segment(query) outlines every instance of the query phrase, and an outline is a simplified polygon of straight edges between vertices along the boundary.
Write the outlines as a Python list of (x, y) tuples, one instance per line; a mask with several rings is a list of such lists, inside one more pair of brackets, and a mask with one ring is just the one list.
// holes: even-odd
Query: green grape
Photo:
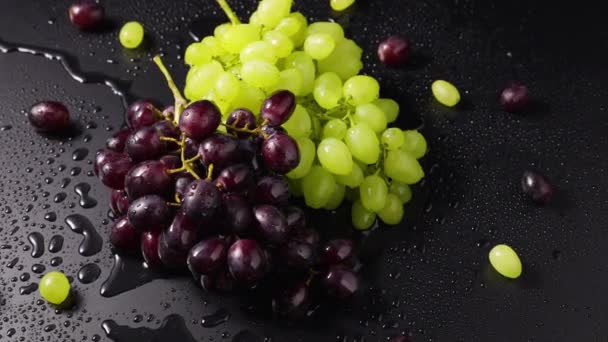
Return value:
[(402, 220), (404, 215), (404, 210), (402, 202), (397, 195), (390, 193), (386, 196), (386, 202), (384, 206), (381, 210), (377, 212), (378, 217), (387, 225), (395, 225), (399, 224)]
[(338, 119), (333, 119), (328, 121), (323, 128), (323, 132), (322, 136), (325, 140), (325, 138), (334, 138), (342, 140), (345, 136), (347, 131), (347, 125), (342, 120)]
[(382, 111), (382, 110), (373, 104), (369, 103), (357, 105), (353, 118), (356, 123), (366, 123), (374, 132), (378, 134), (382, 132), (386, 129), (387, 125), (385, 114)]
[(336, 11), (342, 11), (346, 9), (352, 5), (355, 1), (356, 0), (331, 0), (330, 3), (331, 8)]
[(340, 175), (348, 175), (352, 172), (353, 162), (351, 153), (347, 146), (342, 141), (335, 138), (327, 138), (320, 142), (317, 149), (317, 156), (322, 166), (333, 174)]
[(364, 207), (370, 211), (377, 212), (382, 209), (385, 205), (388, 192), (388, 188), (386, 182), (379, 176), (374, 174), (366, 177), (361, 184), (359, 189), (361, 201)]
[(209, 50), (209, 53), (214, 57), (216, 57), (221, 56), (225, 54), (225, 52), (222, 47), (220, 42), (216, 37), (212, 36), (206, 36), (200, 43)]
[(520, 259), (516, 252), (509, 246), (504, 244), (499, 244), (492, 248), (489, 254), (489, 260), (494, 269), (499, 273), (504, 276), (508, 278), (516, 279), (521, 275), (522, 271), (522, 264)]
[(344, 199), (345, 193), (345, 188), (343, 185), (336, 183), (335, 188), (329, 200), (324, 206), (323, 208), (327, 210), (334, 210), (338, 208), (342, 203)]
[(373, 102), (376, 106), (380, 108), (383, 112), (385, 114), (387, 123), (391, 123), (395, 121), (399, 114), (399, 104), (395, 101), (391, 99), (379, 98)]
[(221, 74), (217, 79), (214, 86), (213, 90), (213, 94), (216, 99), (220, 99), (224, 102), (229, 103), (235, 99), (238, 95), (240, 88), (240, 82), (232, 73), (228, 71)]
[(191, 43), (186, 50), (184, 58), (187, 65), (193, 66), (205, 64), (211, 61), (212, 57), (210, 52), (205, 45), (199, 42)]
[(386, 149), (391, 150), (399, 149), (405, 142), (405, 138), (403, 132), (398, 128), (387, 128), (383, 133), (382, 132), (381, 141), (383, 145)]
[(400, 182), (407, 184), (414, 184), (420, 181), (424, 176), (424, 172), (417, 160), (408, 153), (400, 149), (397, 150), (388, 151), (387, 155), (384, 161), (384, 173), (389, 177)]
[(41, 279), (38, 286), (39, 292), (42, 297), (48, 302), (52, 304), (59, 305), (65, 302), (65, 300), (69, 297), (71, 290), (71, 286), (69, 281), (65, 274), (61, 272), (56, 271), (52, 271), (45, 274)]
[(263, 40), (250, 43), (241, 50), (240, 55), (240, 60), (242, 64), (252, 61), (262, 61), (267, 62), (271, 64), (276, 64), (278, 58), (276, 54), (273, 45)]
[[(265, 95), (259, 88), (249, 85), (245, 82), (240, 82), (240, 88), (237, 97), (233, 100), (231, 109), (242, 108), (261, 108), (262, 104), (266, 97)], [(254, 109), (253, 113), (258, 116), (258, 111)]]
[(356, 105), (365, 104), (378, 99), (380, 88), (378, 81), (369, 76), (361, 75), (350, 77), (344, 84), (343, 90), (344, 96), (350, 104)]
[(229, 27), (219, 38), (223, 49), (230, 53), (235, 54), (239, 54), (242, 49), (249, 44), (256, 41), (260, 40), (260, 31), (258, 26), (250, 24), (237, 24)]
[(280, 77), (278, 82), (271, 88), (269, 88), (269, 93), (280, 90), (289, 90), (297, 96), (301, 96), (300, 95), (302, 91), (303, 79), (302, 73), (298, 69), (294, 68), (290, 68), (280, 71)]
[(358, 74), (364, 64), (361, 62), (362, 50), (353, 40), (345, 39), (336, 44), (334, 51), (326, 58), (317, 62), (319, 70), (319, 73), (332, 72), (336, 73), (343, 81), (348, 79)]
[(326, 34), (332, 37), (335, 44), (339, 43), (344, 40), (345, 34), (344, 36), (344, 31), (341, 25), (337, 23), (333, 22), (316, 22), (309, 25), (307, 29), (307, 35), (310, 36), (318, 34)]
[(294, 179), (288, 178), (287, 181), (289, 185), (290, 193), (294, 196), (298, 197), (302, 197), (303, 195), (302, 184), (301, 179)]
[(314, 83), (314, 88), (313, 93), (315, 101), (324, 109), (330, 109), (336, 107), (342, 96), (342, 81), (338, 75), (332, 72), (326, 72), (317, 77)]
[(258, 11), (254, 11), (250, 16), (249, 21), (249, 23), (258, 26), (263, 26), (263, 24), (261, 20), (260, 15)]
[(312, 125), (310, 116), (308, 112), (302, 105), (297, 105), (293, 113), (289, 119), (282, 125), (288, 133), (291, 136), (295, 138), (300, 137), (309, 137), (311, 133), (312, 129)]
[(349, 128), (346, 134), (345, 141), (353, 156), (357, 159), (366, 164), (374, 164), (378, 161), (380, 154), (380, 148), (378, 138), (372, 129), (366, 123), (359, 123), (353, 127)]
[(219, 40), (221, 45), (221, 39), (222, 41), (224, 34), (234, 25), (231, 23), (223, 23), (223, 24), (216, 26), (214, 30), (214, 34), (215, 38)]
[(281, 32), (277, 31), (270, 31), (265, 33), (263, 39), (274, 47), (275, 52), (277, 57), (284, 58), (288, 56), (293, 52), (294, 46), (292, 40), (286, 35)]
[(271, 29), (278, 25), (281, 20), (289, 15), (291, 10), (292, 4), (292, 0), (262, 0), (259, 4), (257, 9), (259, 20), (265, 28)]
[(284, 68), (294, 68), (298, 69), (301, 73), (303, 77), (303, 82), (302, 86), (301, 97), (309, 94), (313, 91), (316, 72), (314, 63), (311, 57), (302, 51), (296, 51), (287, 57), (284, 62)]
[(351, 210), (351, 218), (353, 226), (358, 230), (366, 230), (370, 229), (373, 225), (376, 219), (376, 215), (374, 212), (370, 211), (363, 206), (360, 200), (353, 202)]
[(316, 33), (318, 34), (309, 35), (306, 39), (304, 43), (304, 51), (315, 60), (325, 59), (332, 53), (335, 48), (335, 42), (333, 38), (329, 35), (324, 33)]
[(298, 31), (291, 35), (290, 36), (294, 44), (294, 47), (301, 47), (305, 40), (307, 35), (308, 21), (306, 17), (302, 13), (298, 12), (294, 12), (289, 15), (289, 18), (295, 19), (300, 23)]
[(224, 69), (220, 63), (216, 61), (210, 61), (212, 62), (199, 66), (191, 67), (186, 78), (186, 85), (184, 91), (185, 96), (189, 99), (194, 101), (202, 99), (211, 91), (218, 77), (224, 73)]
[(418, 159), (424, 156), (427, 150), (427, 144), (426, 140), (422, 134), (415, 130), (408, 130), (403, 132), (405, 141), (401, 148), (403, 150), (407, 152), (415, 158)]
[(119, 33), (119, 41), (125, 48), (132, 49), (139, 47), (143, 41), (144, 37), (144, 27), (138, 22), (132, 21), (126, 23), (121, 29)]
[(358, 187), (356, 188), (352, 188), (346, 187), (345, 190), (345, 194), (344, 196), (349, 202), (354, 203), (354, 202), (359, 200), (360, 196), (359, 195), (359, 191)]
[(452, 84), (446, 81), (442, 80), (438, 80), (432, 83), (432, 92), (436, 100), (440, 103), (451, 108), (460, 102), (460, 94), (457, 88)]
[(262, 88), (269, 88), (273, 86), (280, 81), (280, 73), (276, 66), (267, 62), (261, 61), (251, 61), (242, 65), (241, 70), (241, 75), (243, 80), (249, 84), (255, 87)]
[(391, 184), (389, 188), (389, 192), (394, 194), (398, 196), (401, 201), (405, 204), (410, 202), (412, 195), (411, 189), (408, 185), (395, 180), (392, 180)]
[(336, 175), (335, 178), (337, 183), (344, 185), (350, 188), (354, 189), (359, 187), (363, 181), (364, 177), (363, 171), (359, 165), (355, 162), (352, 167), (350, 174), (346, 175)]
[(314, 142), (310, 139), (305, 137), (295, 138), (300, 154), (300, 161), (297, 167), (285, 175), (290, 179), (299, 179), (306, 176), (310, 171), (315, 160), (316, 150)]
[(313, 165), (310, 171), (302, 180), (302, 186), (306, 205), (314, 209), (320, 209), (328, 203), (335, 189), (335, 181), (332, 174), (319, 165)]
[(293, 37), (299, 33), (302, 29), (302, 21), (298, 18), (293, 16), (289, 16), (289, 17), (282, 19), (279, 23), (274, 30), (275, 31), (282, 33), (288, 37), (293, 39)]

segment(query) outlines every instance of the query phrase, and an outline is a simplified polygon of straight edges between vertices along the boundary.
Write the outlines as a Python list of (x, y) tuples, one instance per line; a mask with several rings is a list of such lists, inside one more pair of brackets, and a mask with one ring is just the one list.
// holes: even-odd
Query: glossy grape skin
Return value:
[(500, 96), (500, 103), (503, 107), (505, 111), (513, 113), (521, 111), (526, 108), (529, 102), (528, 90), (526, 86), (514, 83), (508, 87), (504, 89)]
[(30, 123), (37, 131), (45, 133), (58, 133), (67, 129), (70, 125), (70, 115), (66, 107), (62, 103), (54, 101), (44, 101), (38, 103), (31, 107), (28, 113), (28, 118)]
[(238, 194), (232, 193), (228, 193), (222, 195), (224, 211), (223, 220), (226, 233), (240, 235), (247, 234), (249, 230), (253, 226), (254, 218), (252, 208), (245, 198)]
[(185, 158), (188, 159), (194, 158), (198, 153), (199, 145), (200, 144), (193, 139), (186, 136), (184, 150)]
[(180, 157), (179, 157), (175, 155), (165, 155), (159, 159), (159, 162), (163, 165), (164, 165), (167, 170), (177, 169), (181, 167), (182, 163)]
[(160, 161), (145, 161), (133, 167), (125, 177), (125, 190), (129, 198), (133, 200), (143, 196), (155, 194), (166, 198), (170, 198), (174, 191), (174, 183), (171, 177), (168, 173), (167, 167)]
[(344, 239), (336, 239), (328, 242), (324, 247), (322, 253), (322, 259), (325, 264), (330, 265), (338, 265), (336, 264), (348, 265), (352, 264), (353, 260), (354, 252), (354, 248), (352, 240)]
[(160, 140), (161, 134), (152, 127), (142, 127), (131, 134), (127, 140), (125, 150), (131, 159), (137, 162), (147, 160), (157, 159), (167, 152), (167, 145), (165, 142)]
[(140, 232), (132, 226), (127, 217), (125, 216), (117, 220), (113, 225), (111, 229), (110, 236), (110, 241), (114, 247), (124, 251), (131, 252), (136, 251), (139, 245), (140, 241)]
[(279, 126), (286, 122), (291, 116), (295, 110), (296, 102), (295, 95), (287, 90), (282, 90), (274, 93), (268, 98), (264, 102), (261, 109), (260, 117), (271, 126)]
[(229, 248), (227, 256), (227, 262), (230, 273), (237, 282), (248, 285), (254, 284), (260, 280), (266, 275), (268, 268), (268, 262), (265, 253), (255, 240), (245, 239), (238, 240)]
[(140, 240), (140, 247), (141, 253), (144, 259), (148, 266), (153, 268), (162, 265), (160, 258), (159, 259), (158, 246), (159, 239), (161, 232), (159, 231), (147, 231), (142, 234)]
[(193, 176), (187, 173), (186, 173), (178, 175), (175, 179), (175, 190), (176, 194), (178, 194), (180, 198), (183, 198), (188, 190), (188, 186), (195, 180)]
[(99, 171), (101, 168), (107, 161), (118, 158), (118, 156), (122, 156), (124, 154), (107, 149), (101, 149), (97, 151), (95, 155), (95, 159), (93, 165), (93, 170), (95, 175), (99, 177)]
[(254, 179), (253, 169), (245, 164), (233, 164), (223, 169), (218, 176), (215, 183), (222, 192), (235, 192), (239, 193), (246, 192), (253, 187)]
[(397, 67), (403, 65), (407, 60), (410, 54), (411, 46), (408, 40), (398, 36), (392, 36), (381, 42), (378, 48), (378, 56), (381, 62), (388, 66), (393, 67)]
[(317, 255), (313, 245), (303, 242), (295, 240), (290, 240), (280, 248), (281, 261), (292, 270), (307, 271), (315, 263)]
[(346, 299), (352, 296), (359, 288), (359, 280), (357, 275), (349, 268), (342, 266), (332, 266), (324, 276), (322, 282), (328, 294), (339, 299)]
[(43, 298), (48, 302), (55, 305), (62, 305), (67, 302), (69, 302), (71, 290), (70, 281), (64, 273), (56, 271), (52, 271), (45, 274), (40, 280), (38, 289), (41, 296)]
[(299, 164), (300, 158), (299, 149), (295, 140), (286, 134), (282, 133), (276, 133), (264, 140), (261, 151), (264, 162), (266, 166), (275, 172), (281, 174), (285, 174), (294, 169)]
[(169, 269), (176, 270), (184, 269), (188, 266), (186, 264), (188, 252), (176, 249), (169, 246), (166, 239), (166, 234), (162, 233), (158, 240), (158, 255), (161, 262), (164, 267)]
[(241, 154), (238, 142), (234, 137), (218, 133), (214, 133), (203, 141), (199, 147), (199, 151), (198, 152), (201, 157), (201, 159), (205, 165), (209, 165), (213, 164), (217, 169), (231, 164), (240, 160)]
[(500, 244), (493, 247), (489, 253), (489, 259), (490, 263), (495, 270), (499, 273), (505, 277), (513, 279), (520, 277), (522, 270), (522, 264), (520, 259), (516, 252), (509, 246), (504, 244)]
[(221, 194), (215, 185), (211, 182), (202, 179), (193, 181), (189, 186), (182, 200), (181, 210), (192, 220), (196, 222), (203, 223), (209, 222), (216, 214), (222, 203)]
[(289, 185), (284, 177), (271, 175), (261, 177), (258, 181), (253, 192), (254, 203), (259, 204), (267, 204), (279, 206), (283, 206), (286, 205), (289, 199)]
[(547, 180), (544, 176), (536, 172), (532, 171), (525, 171), (522, 177), (521, 183), (522, 191), (528, 196), (535, 202), (541, 204), (546, 204), (552, 200), (554, 192), (553, 187)]
[(151, 126), (155, 123), (160, 120), (160, 116), (159, 116), (155, 106), (151, 101), (147, 100), (138, 100), (130, 105), (127, 111), (126, 116), (126, 121), (128, 126), (132, 129), (139, 129), (139, 128)]
[(273, 299), (272, 305), (273, 310), (277, 315), (291, 319), (299, 319), (305, 316), (311, 303), (310, 292), (308, 285), (306, 283), (302, 283), (281, 292), (278, 296)]
[(162, 197), (155, 195), (147, 195), (134, 200), (131, 204), (128, 211), (128, 216), (129, 220), (134, 227), (140, 231), (146, 231), (165, 228), (170, 223), (171, 217), (171, 211), (164, 199)]
[(221, 113), (217, 106), (211, 102), (206, 100), (192, 102), (182, 113), (179, 120), (179, 129), (188, 136), (197, 141), (201, 141), (214, 132), (218, 127), (221, 121)]
[(253, 114), (250, 110), (246, 109), (239, 108), (232, 111), (226, 120), (227, 129), (227, 133), (234, 134), (239, 137), (246, 137), (252, 134), (251, 133), (243, 132), (239, 132), (229, 127), (230, 126), (243, 129), (244, 128), (251, 130), (255, 129), (257, 125), (255, 116)]
[(123, 152), (128, 138), (132, 132), (130, 129), (122, 129), (116, 133), (111, 137), (106, 140), (106, 147), (110, 150), (120, 153)]
[[(159, 136), (164, 137), (168, 137), (176, 139), (179, 139), (180, 135), (180, 132), (178, 127), (177, 127), (171, 122), (167, 120), (162, 120), (157, 122), (152, 126), (159, 134)], [(176, 150), (178, 146), (174, 144), (174, 146)]]
[(253, 211), (256, 223), (257, 233), (268, 242), (276, 244), (282, 244), (287, 240), (289, 233), (287, 221), (283, 213), (276, 207), (269, 205), (259, 205), (254, 207)]
[(113, 189), (122, 189), (124, 186), (126, 176), (134, 164), (129, 157), (122, 154), (115, 153), (108, 156), (100, 165), (98, 176), (105, 185)]
[(306, 225), (306, 220), (304, 211), (300, 208), (295, 206), (290, 206), (285, 208), (284, 212), (287, 222), (288, 228), (290, 232), (294, 232), (298, 230), (304, 229)]
[(177, 213), (168, 229), (163, 232), (164, 240), (169, 248), (182, 252), (186, 252), (199, 241), (200, 231), (200, 227), (182, 213)]
[(294, 234), (289, 238), (292, 240), (303, 242), (304, 242), (311, 245), (316, 248), (320, 242), (320, 238), (319, 234), (316, 230), (309, 228), (305, 228), (294, 232)]
[(126, 214), (128, 210), (130, 203), (128, 196), (124, 190), (119, 190), (113, 189), (111, 193), (110, 207), (113, 213), (117, 216), (121, 216)]
[(105, 12), (103, 6), (93, 1), (80, 1), (71, 5), (68, 10), (69, 18), (73, 25), (84, 31), (98, 28), (104, 20)]
[(208, 275), (216, 273), (226, 266), (227, 252), (228, 249), (224, 240), (220, 238), (211, 238), (199, 242), (190, 249), (187, 260), (188, 269), (194, 274), (203, 275)]

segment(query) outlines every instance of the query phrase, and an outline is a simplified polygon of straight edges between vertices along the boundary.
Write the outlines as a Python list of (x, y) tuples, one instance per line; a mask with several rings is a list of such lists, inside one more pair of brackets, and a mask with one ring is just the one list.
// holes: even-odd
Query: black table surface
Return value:
[[(108, 319), (121, 326), (157, 328), (170, 317), (164, 331), (140, 329), (114, 338), (118, 341), (190, 341), (234, 340), (311, 341), (380, 341), (402, 333), (412, 335), (414, 341), (601, 341), (608, 339), (607, 252), (608, 119), (606, 110), (608, 95), (608, 28), (599, 4), (534, 1), (441, 0), (437, 1), (359, 0), (354, 10), (334, 18), (348, 26), (346, 32), (364, 48), (365, 72), (380, 78), (384, 95), (398, 99), (402, 106), (401, 127), (421, 126), (431, 148), (424, 162), (427, 178), (416, 190), (402, 226), (375, 230), (367, 237), (369, 261), (363, 269), (364, 287), (359, 296), (330, 317), (310, 323), (287, 325), (241, 311), (233, 298), (203, 292), (188, 278), (159, 279), (109, 299), (100, 295), (100, 287), (114, 264), (107, 236), (111, 224), (107, 219), (108, 192), (91, 173), (94, 153), (122, 123), (124, 110), (120, 99), (102, 84), (81, 84), (70, 77), (59, 62), (26, 53), (0, 53), (0, 298), (0, 341), (106, 341), (102, 323)], [(103, 1), (110, 23), (102, 32), (82, 34), (69, 25), (66, 12), (70, 1), (4, 0), (0, 2), (0, 45), (21, 45), (66, 55), (66, 62), (85, 74), (110, 78), (128, 89), (133, 97), (149, 97), (168, 104), (171, 96), (149, 57), (161, 51), (180, 84), (187, 70), (179, 56), (193, 39), (188, 28), (198, 19), (198, 33), (224, 20), (213, 0), (109, 0)], [(20, 294), (20, 288), (38, 280), (31, 265), (42, 264), (49, 270), (58, 268), (74, 278), (83, 264), (96, 263), (101, 267), (101, 278), (90, 284), (72, 282), (79, 299), (75, 309), (58, 313), (40, 301), (38, 293)], [(41, 99), (62, 100), (85, 129), (72, 138), (49, 138), (33, 133), (26, 122), (24, 111)], [(374, 52), (379, 41), (392, 33), (408, 36), (415, 46), (410, 65), (392, 71), (379, 64)], [(554, 203), (545, 207), (534, 206), (521, 195), (518, 182), (525, 169), (541, 170), (558, 188)], [(517, 250), (524, 263), (523, 277), (512, 282), (500, 277), (488, 265), (487, 254), (492, 245), (506, 242)], [(75, 213), (84, 215), (104, 239), (102, 251), (90, 257), (77, 253), (82, 237), (69, 229), (64, 218)], [(497, 104), (498, 93), (513, 80), (527, 85), (535, 103), (525, 114), (505, 114)], [(126, 20), (139, 20), (146, 26), (147, 46), (142, 51), (123, 51), (117, 40), (117, 28)], [(428, 89), (434, 79), (448, 79), (459, 88), (465, 101), (456, 110), (437, 106)], [(315, 21), (332, 18), (327, 0), (296, 0), (296, 7)], [(73, 188), (80, 183), (91, 184), (90, 196), (99, 202), (94, 208), (82, 209)], [(39, 231), (45, 239), (44, 255), (33, 259), (28, 234)], [(228, 313), (226, 321), (208, 328), (199, 323), (203, 318), (218, 311)], [(319, 229), (344, 221), (342, 212), (316, 221)], [(241, 17), (253, 10), (254, 0), (232, 1)], [(65, 238), (62, 250), (52, 253), (46, 247), (54, 234)], [(64, 260), (58, 267), (50, 265), (55, 256)], [(62, 191), (68, 197), (63, 201), (52, 201)]]

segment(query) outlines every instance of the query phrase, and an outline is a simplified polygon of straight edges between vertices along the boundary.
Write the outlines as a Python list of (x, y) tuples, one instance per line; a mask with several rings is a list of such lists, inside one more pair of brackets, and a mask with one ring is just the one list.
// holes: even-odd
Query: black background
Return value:
[[(0, 131), (0, 309), (0, 341), (58, 341), (105, 340), (100, 322), (110, 318), (123, 325), (156, 327), (168, 314), (177, 313), (184, 317), (194, 338), (203, 341), (230, 339), (245, 329), (276, 341), (379, 341), (402, 333), (411, 334), (414, 341), (602, 341), (608, 339), (608, 314), (606, 252), (608, 212), (607, 180), (608, 123), (606, 109), (608, 69), (608, 32), (601, 8), (580, 2), (563, 5), (558, 2), (461, 0), (447, 1), (359, 0), (355, 10), (336, 19), (347, 25), (347, 34), (365, 48), (365, 71), (381, 79), (383, 94), (398, 99), (402, 106), (401, 127), (423, 125), (431, 149), (424, 161), (428, 179), (417, 189), (403, 226), (378, 230), (369, 238), (373, 260), (364, 268), (365, 288), (357, 299), (323, 324), (287, 326), (242, 313), (231, 299), (201, 292), (189, 279), (159, 280), (111, 299), (100, 297), (98, 289), (113, 265), (108, 242), (97, 256), (86, 258), (76, 253), (81, 237), (65, 228), (64, 217), (73, 212), (85, 213), (105, 239), (109, 228), (106, 215), (109, 192), (93, 177), (87, 176), (94, 152), (123, 121), (122, 102), (102, 85), (82, 85), (71, 79), (58, 63), (22, 53), (0, 54), (0, 126), (11, 125), (11, 129)], [(0, 39), (5, 43), (23, 44), (65, 52), (79, 69), (124, 81), (131, 93), (169, 103), (171, 94), (149, 60), (154, 53), (162, 52), (180, 83), (187, 71), (179, 57), (191, 39), (187, 28), (197, 17), (211, 27), (224, 20), (213, 1), (103, 0), (111, 24), (103, 32), (82, 34), (69, 25), (66, 13), (69, 1), (0, 1)], [(102, 277), (91, 285), (73, 284), (81, 299), (75, 311), (55, 314), (51, 308), (36, 303), (38, 294), (20, 295), (18, 288), (37, 279), (29, 270), (34, 263), (46, 264), (57, 254), (65, 260), (59, 268), (73, 277), (84, 263), (100, 263)], [(40, 99), (62, 100), (80, 122), (97, 122), (97, 128), (87, 129), (71, 140), (47, 139), (31, 132), (22, 113)], [(532, 205), (519, 192), (519, 179), (524, 168), (540, 169), (558, 186), (558, 197), (548, 208)], [(381, 39), (396, 32), (412, 39), (415, 51), (409, 66), (391, 71), (378, 64), (374, 50)], [(524, 275), (514, 282), (500, 278), (488, 267), (487, 252), (496, 242), (513, 245), (524, 262)], [(531, 110), (519, 115), (506, 114), (497, 106), (497, 95), (513, 79), (527, 85), (535, 101)], [(116, 38), (119, 25), (126, 20), (140, 20), (146, 28), (147, 46), (143, 51), (123, 51)], [(450, 80), (459, 88), (465, 101), (455, 110), (436, 105), (428, 88), (438, 78)], [(55, 255), (47, 251), (39, 260), (29, 256), (27, 234), (40, 230), (47, 244), (53, 234), (65, 235), (64, 249)], [(327, 0), (296, 0), (296, 7), (311, 19), (324, 20), (331, 16)], [(94, 209), (80, 209), (73, 187), (80, 182), (92, 183), (91, 195), (100, 202)], [(199, 319), (219, 308), (228, 308), (232, 318), (215, 328), (202, 328)], [(254, 8), (254, 1), (246, 0), (235, 6), (242, 18)], [(87, 159), (72, 161), (72, 152), (81, 146), (90, 150)], [(345, 219), (338, 215), (328, 222), (317, 220), (319, 230)], [(53, 204), (52, 197), (61, 190), (69, 194), (65, 202)], [(44, 214), (53, 211), (59, 216), (55, 223), (45, 222)], [(73, 178), (67, 189), (60, 189), (60, 179)], [(69, 177), (71, 167), (83, 168), (79, 176)], [(16, 278), (27, 271), (33, 278), (25, 282)], [(14, 269), (5, 267), (15, 256), (20, 258)]]

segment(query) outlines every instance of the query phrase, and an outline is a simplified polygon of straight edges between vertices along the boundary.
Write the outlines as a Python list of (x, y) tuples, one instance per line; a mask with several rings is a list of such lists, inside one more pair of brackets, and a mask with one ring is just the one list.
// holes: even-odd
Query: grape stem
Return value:
[(182, 112), (188, 103), (182, 95), (175, 83), (171, 75), (158, 54), (153, 59), (153, 60), (164, 76), (167, 82), (169, 87), (173, 94), (175, 100), (174, 113), (174, 117), (173, 119), (176, 126), (179, 124), (179, 119)]
[(222, 9), (233, 25), (237, 25), (242, 23), (241, 22), (226, 0), (217, 0), (217, 2)]
[(187, 172), (191, 174), (195, 179), (199, 180), (200, 176), (196, 173), (192, 167), (191, 163), (200, 159), (200, 154), (192, 158), (188, 159), (185, 158), (185, 139), (186, 139), (185, 135), (182, 135), (181, 141), (173, 138), (167, 137), (161, 137), (160, 139), (164, 141), (169, 141), (174, 142), (180, 146), (180, 157), (182, 164), (181, 168), (167, 170), (167, 173), (172, 174), (183, 172)]

